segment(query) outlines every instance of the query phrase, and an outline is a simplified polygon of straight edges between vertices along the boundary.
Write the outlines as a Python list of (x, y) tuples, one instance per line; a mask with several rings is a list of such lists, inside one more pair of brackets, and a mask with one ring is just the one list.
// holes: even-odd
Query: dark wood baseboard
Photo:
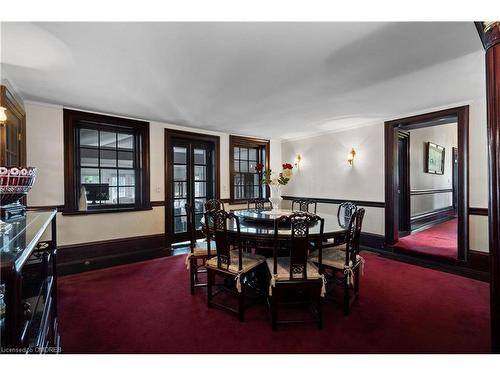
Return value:
[(475, 250), (469, 250), (469, 252), (468, 267), (484, 272), (489, 273), (490, 261), (489, 253)]
[(365, 249), (372, 250), (381, 250), (385, 248), (385, 237), (382, 235), (367, 232), (363, 232), (361, 233), (360, 242), (360, 246)]
[(85, 243), (72, 245), (60, 246), (58, 250), (58, 274), (64, 275), (81, 272), (123, 264), (165, 256), (171, 255), (171, 250), (165, 247), (165, 238), (163, 234), (158, 234), (154, 235), (149, 235)]

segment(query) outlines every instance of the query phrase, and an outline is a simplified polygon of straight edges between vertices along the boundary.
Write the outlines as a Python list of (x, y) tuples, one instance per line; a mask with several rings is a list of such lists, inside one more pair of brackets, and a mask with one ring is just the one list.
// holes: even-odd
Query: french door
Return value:
[(169, 200), (166, 205), (167, 215), (167, 236), (170, 243), (175, 243), (185, 241), (189, 239), (190, 228), (188, 226), (187, 213), (184, 205), (189, 204), (195, 209), (195, 227), (199, 228), (206, 200), (216, 198), (215, 159), (215, 148), (213, 142), (204, 141), (181, 137), (172, 137), (168, 143), (167, 168), (170, 169), (167, 174), (170, 178), (167, 184), (171, 185), (167, 187)]

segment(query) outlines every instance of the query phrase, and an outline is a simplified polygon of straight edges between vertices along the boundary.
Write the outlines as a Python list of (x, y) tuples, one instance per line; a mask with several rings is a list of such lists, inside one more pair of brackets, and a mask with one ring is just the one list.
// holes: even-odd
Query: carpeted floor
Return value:
[(440, 258), (444, 258), (453, 260), (457, 259), (457, 231), (458, 219), (453, 219), (442, 223), (438, 224), (428, 229), (400, 238), (398, 242), (395, 244), (395, 248), (403, 252), (422, 254)]
[(370, 253), (365, 253), (366, 265), (365, 274), (362, 279), (360, 300), (353, 306), (351, 316), (344, 317), (340, 306), (325, 302), (323, 331), (312, 325), (291, 326), (272, 332), (265, 305), (254, 305), (247, 310), (245, 323), (240, 323), (236, 317), (220, 310), (206, 308), (206, 289), (199, 289), (196, 296), (189, 295), (188, 274), (184, 264), (184, 256), (174, 256), (63, 277), (59, 281), (59, 313), (62, 348), (64, 353), (483, 353), (489, 351), (489, 289), (486, 283), (386, 259)]

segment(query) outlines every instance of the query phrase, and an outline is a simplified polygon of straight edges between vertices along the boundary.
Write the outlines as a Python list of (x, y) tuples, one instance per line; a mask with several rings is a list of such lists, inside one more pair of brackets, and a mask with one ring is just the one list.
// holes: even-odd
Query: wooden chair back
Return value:
[(309, 230), (312, 225), (316, 225), (319, 221), (320, 229), (319, 250), (319, 264), (321, 270), (322, 254), (322, 240), (324, 229), (324, 219), (314, 214), (306, 212), (296, 212), (289, 216), (283, 216), (274, 220), (274, 240), (275, 244), (273, 254), (273, 273), (277, 274), (277, 265), (278, 249), (280, 249), (279, 232), (279, 226), (285, 224), (290, 225), (291, 234), (287, 244), (290, 256), (290, 280), (307, 279), (307, 271), (308, 255), (311, 245), (309, 238)]
[(350, 220), (349, 225), (347, 236), (346, 257), (346, 265), (348, 266), (351, 260), (354, 264), (356, 262), (356, 258), (359, 253), (360, 247), (360, 237), (362, 228), (362, 224), (365, 213), (365, 209), (362, 208), (355, 211), (352, 215)]
[(225, 203), (218, 199), (210, 199), (206, 201), (204, 205), (205, 211), (218, 210), (225, 210), (224, 204)]
[(350, 202), (344, 202), (339, 205), (337, 215), (338, 220), (339, 224), (343, 227), (347, 227), (350, 223), (352, 214), (358, 209), (356, 205), (354, 203)]
[[(205, 225), (205, 229), (207, 236), (207, 247), (210, 251), (212, 241), (216, 243), (217, 267), (223, 269), (227, 269), (231, 263), (231, 250), (238, 249), (239, 254), (238, 258), (239, 270), (242, 270), (242, 250), (240, 234), (240, 227), (239, 218), (232, 213), (228, 213), (222, 209), (206, 211), (204, 214)], [(230, 220), (234, 220), (237, 230), (236, 237), (232, 238), (228, 229), (228, 223)]]
[(298, 206), (298, 210), (302, 212), (310, 212), (309, 210), (309, 206), (314, 206), (314, 208), (313, 213), (316, 214), (317, 208), (317, 203), (315, 200), (309, 199), (296, 199), (292, 200), (292, 210), (293, 212), (296, 204)]
[(255, 199), (249, 199), (247, 203), (247, 208), (249, 209), (253, 208), (258, 209), (264, 209), (265, 207), (265, 203), (269, 200), (261, 198), (257, 198)]

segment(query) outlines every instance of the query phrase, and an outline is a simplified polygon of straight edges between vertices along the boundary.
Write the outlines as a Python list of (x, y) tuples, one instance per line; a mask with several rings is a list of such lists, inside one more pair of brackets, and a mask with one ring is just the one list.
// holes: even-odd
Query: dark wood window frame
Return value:
[[(150, 159), (149, 122), (74, 110), (64, 109), (64, 169), (65, 203), (63, 213), (65, 215), (79, 215), (103, 213), (148, 210), (152, 210), (150, 199)], [(79, 186), (77, 186), (78, 178), (76, 172), (76, 132), (79, 128), (78, 122), (83, 121), (88, 125), (100, 130), (121, 131), (131, 131), (134, 135), (134, 139), (137, 143), (141, 166), (139, 175), (136, 179), (136, 197), (134, 205), (119, 207), (102, 208), (83, 211), (78, 211), (78, 202)]]
[(169, 160), (169, 151), (172, 147), (175, 139), (184, 139), (188, 141), (199, 141), (212, 143), (214, 147), (214, 153), (213, 158), (214, 164), (214, 173), (213, 178), (215, 185), (214, 195), (216, 199), (220, 199), (220, 137), (218, 136), (184, 131), (172, 129), (165, 129), (164, 134), (164, 170), (165, 202), (164, 206), (165, 222), (165, 240), (166, 246), (170, 246), (172, 243), (172, 236), (173, 234), (171, 228), (173, 227), (172, 204), (172, 197), (174, 193), (173, 188), (171, 183), (173, 179), (172, 169), (170, 168), (172, 161)]
[(469, 173), (468, 169), (469, 141), (469, 105), (453, 108), (385, 122), (385, 237), (386, 245), (390, 250), (399, 238), (399, 203), (397, 198), (398, 182), (398, 131), (403, 126), (407, 129), (417, 124), (430, 121), (434, 119), (453, 115), (457, 117), (458, 147), (458, 203), (457, 207), (458, 215), (458, 260), (465, 263), (468, 261), (469, 247), (469, 214), (468, 210), (469, 194)]
[[(266, 155), (265, 165), (269, 168), (270, 164), (270, 140), (249, 137), (230, 135), (229, 140), (229, 159), (230, 181), (230, 203), (242, 203), (247, 202), (247, 199), (236, 199), (235, 197), (234, 178), (235, 174), (234, 165), (234, 147), (241, 147), (250, 148), (265, 147)], [(267, 197), (269, 194), (268, 187), (265, 187), (267, 192), (266, 193)]]
[(14, 140), (17, 144), (16, 147), (18, 151), (17, 157), (18, 159), (17, 166), (26, 166), (26, 114), (24, 109), (22, 100), (12, 89), (4, 85), (0, 85), (0, 105), (7, 109), (7, 122), (3, 124), (0, 124), (0, 165), (9, 165), (7, 154), (12, 145), (8, 144), (8, 138), (7, 133), (10, 129), (7, 128), (13, 125), (11, 123), (13, 116), (18, 122), (17, 135)]

